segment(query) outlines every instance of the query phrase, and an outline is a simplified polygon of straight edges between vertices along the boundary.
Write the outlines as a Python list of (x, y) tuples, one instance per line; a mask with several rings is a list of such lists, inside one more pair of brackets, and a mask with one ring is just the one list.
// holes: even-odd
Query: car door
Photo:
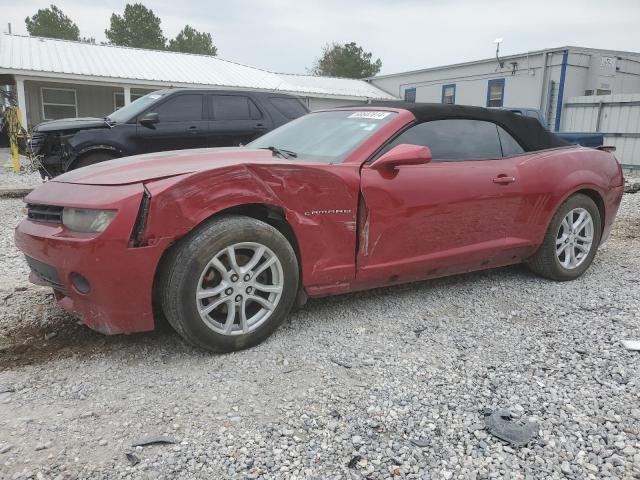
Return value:
[(401, 281), (466, 271), (508, 263), (510, 253), (504, 250), (507, 233), (511, 229), (521, 201), (521, 194), (516, 173), (516, 160), (503, 157), (497, 126), (493, 123), (474, 120), (453, 119), (426, 122), (412, 126), (387, 145), (380, 154), (399, 144), (415, 144), (429, 147), (434, 158), (429, 164), (400, 166), (392, 171), (376, 170), (365, 165), (361, 172), (361, 189), (367, 215), (361, 222), (363, 231), (358, 254), (358, 276), (361, 280), (388, 279)]
[(210, 94), (209, 99), (210, 110), (212, 114), (212, 119), (210, 123), (210, 133), (208, 139), (209, 146), (216, 147), (236, 146), (248, 143), (269, 130), (271, 126), (271, 121), (268, 117), (249, 96), (232, 94)]
[(164, 102), (155, 105), (138, 117), (139, 118), (148, 113), (158, 113), (159, 122), (148, 126), (137, 123), (137, 130), (142, 148), (141, 153), (206, 147), (209, 123), (205, 113), (204, 94), (187, 92), (170, 95)]

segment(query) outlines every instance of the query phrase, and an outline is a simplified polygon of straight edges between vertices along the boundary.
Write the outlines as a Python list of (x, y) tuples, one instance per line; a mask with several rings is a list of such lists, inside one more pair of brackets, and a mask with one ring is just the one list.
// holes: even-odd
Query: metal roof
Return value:
[[(613, 50), (599, 49), (586, 47), (564, 46), (563, 47), (551, 48), (537, 50), (514, 54), (505, 55), (501, 55), (501, 60), (505, 61), (529, 56), (533, 56), (548, 53), (562, 53), (565, 49), (572, 53), (581, 53), (585, 54), (596, 53), (600, 53), (612, 55), (626, 55), (634, 57), (640, 57), (640, 52), (634, 52)], [(437, 66), (420, 69), (368, 77), (367, 80), (374, 81), (374, 80), (429, 72), (443, 70), (465, 66), (496, 62), (496, 57), (492, 57), (482, 59)]]
[(40, 77), (121, 83), (140, 85), (202, 86), (279, 91), (307, 96), (334, 97), (353, 99), (395, 99), (395, 97), (363, 80), (275, 73), (209, 56), (85, 43), (72, 41), (18, 35), (0, 34), (0, 73)]

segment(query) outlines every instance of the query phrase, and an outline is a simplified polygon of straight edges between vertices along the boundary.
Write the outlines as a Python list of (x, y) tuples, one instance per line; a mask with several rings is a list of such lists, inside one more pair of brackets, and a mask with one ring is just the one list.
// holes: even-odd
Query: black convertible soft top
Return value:
[(464, 119), (488, 121), (500, 126), (514, 137), (526, 151), (534, 151), (569, 146), (571, 145), (544, 128), (537, 119), (527, 117), (504, 110), (471, 106), (428, 103), (396, 102), (373, 102), (366, 107), (383, 107), (404, 109), (413, 113), (419, 123), (427, 121), (451, 119)]

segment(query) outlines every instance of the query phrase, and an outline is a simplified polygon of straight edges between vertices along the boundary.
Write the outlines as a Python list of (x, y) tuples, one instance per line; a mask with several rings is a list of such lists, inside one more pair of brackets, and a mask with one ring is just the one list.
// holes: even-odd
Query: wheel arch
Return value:
[(603, 233), (605, 226), (605, 218), (606, 210), (603, 196), (597, 187), (590, 185), (582, 185), (571, 190), (555, 201), (553, 208), (549, 212), (548, 216), (545, 220), (544, 227), (541, 231), (540, 236), (535, 243), (540, 243), (548, 229), (555, 214), (562, 205), (572, 196), (578, 194), (584, 194), (593, 200), (597, 207), (601, 218), (601, 234)]
[(249, 204), (242, 204), (226, 208), (216, 212), (206, 218), (197, 225), (195, 225), (191, 231), (195, 230), (201, 225), (214, 218), (229, 215), (247, 216), (264, 222), (270, 225), (283, 234), (294, 250), (299, 264), (301, 266), (301, 253), (297, 237), (293, 229), (287, 219), (284, 208), (265, 203), (251, 203)]
[(604, 230), (606, 221), (605, 223), (606, 212), (604, 200), (601, 194), (596, 190), (592, 188), (586, 188), (575, 191), (564, 199), (563, 202), (568, 198), (574, 195), (579, 194), (583, 194), (587, 196), (593, 200), (597, 207), (600, 215), (601, 225), (601, 234)]
[[(243, 216), (253, 218), (264, 222), (270, 225), (280, 232), (292, 246), (298, 263), (300, 292), (302, 293), (303, 277), (301, 252), (297, 236), (287, 219), (283, 208), (273, 205), (265, 203), (250, 203), (232, 206), (222, 209), (206, 217), (173, 243), (162, 253), (155, 270), (153, 284), (153, 305), (154, 317), (158, 318), (162, 316), (162, 310), (160, 306), (158, 298), (163, 270), (171, 254), (175, 249), (179, 243), (206, 223), (214, 219), (226, 216)], [(299, 302), (304, 302), (304, 298)]]
[(79, 151), (76, 155), (72, 157), (65, 167), (65, 171), (76, 166), (78, 162), (88, 155), (95, 153), (108, 153), (113, 154), (115, 158), (123, 156), (123, 151), (116, 147), (109, 145), (95, 145), (83, 149)]

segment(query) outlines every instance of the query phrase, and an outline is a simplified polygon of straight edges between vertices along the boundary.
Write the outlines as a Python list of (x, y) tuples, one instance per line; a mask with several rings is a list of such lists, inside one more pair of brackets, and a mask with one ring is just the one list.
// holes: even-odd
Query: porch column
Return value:
[(125, 86), (123, 87), (124, 93), (124, 104), (125, 106), (130, 104), (131, 102), (131, 89), (129, 86)]
[(16, 76), (16, 83), (17, 99), (18, 107), (20, 111), (21, 119), (20, 117), (21, 123), (23, 128), (27, 129), (26, 98), (24, 84), (24, 79)]

